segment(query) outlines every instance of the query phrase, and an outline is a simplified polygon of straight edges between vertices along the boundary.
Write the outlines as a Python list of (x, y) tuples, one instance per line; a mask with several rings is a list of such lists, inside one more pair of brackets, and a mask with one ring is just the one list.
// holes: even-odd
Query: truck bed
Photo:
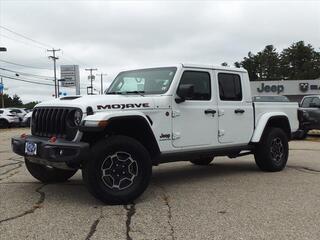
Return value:
[(298, 110), (298, 103), (294, 102), (253, 102), (254, 107), (255, 111), (255, 127), (263, 114), (270, 112), (283, 112), (287, 115), (289, 120), (290, 120), (291, 132), (295, 132), (298, 130), (299, 126), (298, 113), (297, 108)]

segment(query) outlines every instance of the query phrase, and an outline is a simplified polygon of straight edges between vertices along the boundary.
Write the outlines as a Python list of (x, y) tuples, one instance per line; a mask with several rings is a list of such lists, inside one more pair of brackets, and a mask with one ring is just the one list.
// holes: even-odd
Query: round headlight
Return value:
[(79, 126), (81, 122), (82, 118), (82, 111), (78, 110), (77, 109), (74, 113), (74, 117), (73, 121), (76, 126)]

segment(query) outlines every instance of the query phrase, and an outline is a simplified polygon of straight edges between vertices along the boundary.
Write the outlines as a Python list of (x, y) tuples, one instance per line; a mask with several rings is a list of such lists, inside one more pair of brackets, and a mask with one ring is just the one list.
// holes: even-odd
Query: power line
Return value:
[(47, 70), (51, 70), (53, 69), (45, 68), (38, 67), (26, 65), (12, 62), (0, 59), (0, 62), (3, 62), (9, 64), (23, 67), (28, 68), (38, 69)]
[(19, 72), (21, 71), (16, 71), (0, 67), (0, 70), (6, 71), (14, 73), (21, 75), (29, 76), (32, 77), (41, 79), (45, 80), (49, 80), (52, 81), (53, 79), (52, 77), (39, 75), (29, 73)]
[(14, 41), (19, 42), (23, 44), (27, 44), (26, 45), (35, 47), (41, 49), (46, 49), (37, 45), (31, 44), (30, 42), (26, 42), (13, 38), (8, 36), (1, 33), (0, 32), (0, 36), (4, 37), (8, 39), (10, 39)]
[(23, 79), (19, 79), (17, 78), (4, 75), (1, 75), (0, 73), (0, 77), (6, 78), (18, 81), (30, 83), (35, 84), (41, 85), (54, 86), (53, 84), (45, 83), (36, 82), (28, 80)]
[(53, 47), (49, 45), (33, 39), (22, 34), (16, 32), (6, 27), (0, 25), (0, 28), (5, 29), (5, 30), (14, 34), (21, 37), (33, 42), (43, 46), (43, 47), (47, 48), (51, 48)]

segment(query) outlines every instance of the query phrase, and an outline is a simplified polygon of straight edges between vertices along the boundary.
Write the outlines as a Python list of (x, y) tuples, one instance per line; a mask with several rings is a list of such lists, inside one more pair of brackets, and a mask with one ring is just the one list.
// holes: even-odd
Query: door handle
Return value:
[(203, 112), (206, 114), (213, 114), (213, 116), (216, 112), (216, 110), (211, 109), (207, 109)]
[(233, 111), (237, 114), (240, 113), (241, 114), (245, 112), (245, 110), (243, 109), (237, 109)]

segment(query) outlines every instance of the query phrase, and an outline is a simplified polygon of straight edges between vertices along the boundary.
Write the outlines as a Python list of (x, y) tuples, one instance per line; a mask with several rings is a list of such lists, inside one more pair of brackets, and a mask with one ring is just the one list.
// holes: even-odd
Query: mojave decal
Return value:
[(102, 109), (120, 109), (137, 108), (146, 108), (150, 107), (149, 103), (135, 103), (131, 104), (130, 103), (126, 104), (115, 104), (101, 105), (97, 105), (97, 109), (101, 110)]

